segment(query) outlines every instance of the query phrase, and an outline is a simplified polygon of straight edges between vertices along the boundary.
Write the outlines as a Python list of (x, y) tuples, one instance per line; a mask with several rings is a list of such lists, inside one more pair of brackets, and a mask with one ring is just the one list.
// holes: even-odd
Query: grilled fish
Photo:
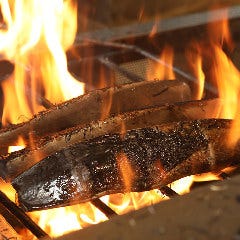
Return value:
[(233, 148), (229, 148), (224, 140), (229, 132), (232, 120), (214, 119), (172, 123), (146, 128), (130, 130), (124, 134), (111, 134), (98, 137), (84, 142), (80, 142), (74, 145), (61, 150), (47, 157), (14, 179), (12, 183), (18, 194), (18, 200), (21, 207), (28, 211), (57, 207), (84, 202), (107, 194), (134, 191), (139, 192), (162, 187), (176, 180), (189, 175), (219, 170), (230, 165), (240, 163), (240, 158), (239, 143)]

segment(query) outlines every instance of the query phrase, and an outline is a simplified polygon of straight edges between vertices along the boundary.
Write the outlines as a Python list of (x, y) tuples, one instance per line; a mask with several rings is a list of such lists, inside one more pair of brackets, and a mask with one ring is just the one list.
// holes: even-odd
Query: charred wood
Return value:
[(27, 143), (29, 140), (29, 133), (31, 133), (32, 137), (39, 138), (61, 130), (81, 124), (85, 124), (95, 120), (104, 119), (110, 115), (143, 109), (154, 106), (158, 106), (167, 102), (171, 103), (190, 100), (191, 95), (189, 88), (185, 83), (176, 80), (174, 81), (160, 81), (142, 82), (104, 89), (96, 90), (84, 95), (55, 106), (50, 109), (40, 113), (29, 121), (21, 124), (11, 126), (7, 128), (0, 130), (0, 143), (1, 147), (16, 144), (19, 136), (21, 136)]
[[(12, 183), (18, 194), (18, 200), (21, 206), (28, 211), (67, 205), (91, 200), (107, 194), (122, 192), (144, 191), (156, 188), (160, 189), (170, 183), (180, 178), (190, 175), (213, 171), (218, 171), (226, 167), (240, 162), (240, 142), (233, 148), (228, 148), (225, 140), (231, 125), (231, 120), (216, 119), (209, 119), (207, 120), (201, 120), (166, 124), (153, 127), (127, 131), (125, 135), (117, 134), (110, 134), (86, 141), (64, 149), (44, 159), (27, 171), (17, 177)], [(130, 183), (132, 184), (126, 184), (123, 174), (127, 168)]]
[(212, 109), (216, 109), (221, 102), (218, 98), (211, 100), (187, 102), (147, 109), (124, 114), (118, 115), (114, 117), (106, 119), (102, 121), (93, 122), (87, 125), (65, 130), (55, 135), (49, 136), (43, 139), (33, 148), (28, 147), (23, 150), (16, 152), (4, 157), (0, 157), (0, 176), (6, 180), (10, 181), (25, 171), (44, 158), (62, 149), (70, 146), (78, 142), (92, 139), (100, 136), (106, 134), (119, 133), (124, 134), (125, 131), (139, 128), (150, 127), (164, 123), (191, 120), (211, 118)]

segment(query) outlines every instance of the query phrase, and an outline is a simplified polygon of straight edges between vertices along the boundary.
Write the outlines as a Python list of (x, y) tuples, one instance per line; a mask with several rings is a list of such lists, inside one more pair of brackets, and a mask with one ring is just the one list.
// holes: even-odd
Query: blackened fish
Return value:
[[(76, 144), (70, 147), (63, 149), (44, 159), (31, 168), (14, 179), (12, 183), (18, 194), (18, 201), (23, 208), (28, 211), (68, 205), (87, 201), (107, 194), (130, 191), (136, 191), (138, 192), (162, 187), (178, 179), (189, 175), (212, 171), (217, 171), (227, 166), (240, 162), (239, 144), (234, 148), (228, 148), (224, 140), (229, 132), (231, 121), (219, 119), (217, 120), (209, 119), (195, 121), (172, 123), (158, 126), (127, 131), (125, 135), (117, 134), (109, 134)], [(129, 179), (125, 180), (128, 175)], [(131, 184), (129, 187), (129, 180)]]

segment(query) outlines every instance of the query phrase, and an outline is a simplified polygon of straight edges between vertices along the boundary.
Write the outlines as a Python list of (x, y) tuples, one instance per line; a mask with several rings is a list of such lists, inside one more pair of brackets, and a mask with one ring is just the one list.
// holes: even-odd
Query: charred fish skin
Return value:
[[(210, 131), (229, 127), (230, 122), (226, 120), (221, 121), (211, 120), (198, 120), (200, 121), (182, 122), (173, 124), (133, 130), (127, 131), (125, 135), (115, 134), (106, 135), (84, 142), (75, 145), (57, 152), (41, 161), (27, 171), (15, 178), (12, 183), (18, 194), (18, 199), (21, 206), (28, 211), (68, 205), (86, 201), (106, 194), (130, 191), (144, 191), (163, 186), (183, 176), (209, 171), (215, 167), (215, 152), (221, 151), (223, 147), (216, 144), (212, 146), (214, 153), (213, 155), (209, 149), (210, 143)], [(133, 174), (131, 188), (126, 190), (125, 181), (118, 163), (126, 160)], [(182, 176), (174, 169), (180, 169)], [(226, 154), (226, 159), (230, 158), (230, 154)]]

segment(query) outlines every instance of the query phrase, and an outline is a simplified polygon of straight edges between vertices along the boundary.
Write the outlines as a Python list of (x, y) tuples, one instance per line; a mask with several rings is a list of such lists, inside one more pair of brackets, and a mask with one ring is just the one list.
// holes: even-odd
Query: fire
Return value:
[(117, 160), (118, 166), (122, 176), (125, 187), (126, 192), (130, 192), (131, 191), (131, 187), (134, 179), (134, 171), (133, 171), (131, 166), (127, 157), (124, 153), (120, 153), (116, 158)]
[(208, 28), (210, 43), (212, 47), (212, 60), (213, 66), (211, 74), (211, 78), (214, 80), (218, 90), (219, 96), (223, 101), (223, 105), (219, 107), (218, 112), (218, 117), (223, 118), (234, 119), (231, 131), (227, 137), (226, 135), (226, 143), (229, 147), (233, 147), (239, 139), (240, 135), (240, 124), (238, 114), (239, 116), (240, 104), (240, 97), (240, 75), (239, 71), (231, 60), (223, 50), (223, 46), (226, 45), (230, 52), (234, 46), (230, 32), (227, 17), (227, 12), (226, 10), (224, 19), (217, 23), (213, 23), (209, 24)]
[(204, 89), (205, 75), (202, 68), (203, 66), (202, 61), (202, 55), (201, 46), (196, 42), (192, 42), (186, 52), (186, 56), (189, 64), (190, 69), (191, 69), (193, 74), (196, 79), (196, 82), (192, 83), (194, 84), (192, 91), (193, 91), (193, 99), (198, 100), (202, 99), (204, 93)]
[(38, 220), (38, 224), (44, 229), (52, 236), (60, 236), (69, 232), (76, 230), (81, 229), (91, 224), (95, 224), (107, 220), (106, 216), (92, 205), (93, 204), (87, 203), (84, 204), (59, 208), (55, 209), (45, 210), (41, 211), (41, 215), (39, 215), (39, 212), (34, 212), (30, 214)]
[(23, 139), (20, 135), (17, 142), (17, 145), (15, 146), (9, 146), (8, 149), (8, 153), (15, 152), (13, 151), (18, 151), (22, 149), (24, 149), (25, 145), (25, 144)]
[(227, 139), (228, 146), (234, 146), (240, 136), (238, 115), (239, 111), (239, 101), (240, 79), (240, 75), (238, 70), (230, 60), (217, 45), (215, 49), (216, 63), (217, 67), (215, 69), (214, 74), (218, 80), (217, 83), (220, 98), (224, 100), (223, 106), (219, 110), (219, 117), (226, 118), (235, 119), (233, 122), (232, 129)]
[(147, 80), (156, 80), (154, 79), (163, 80), (173, 80), (175, 79), (175, 75), (173, 69), (173, 62), (174, 54), (173, 49), (170, 45), (166, 45), (162, 51), (162, 52), (159, 58), (160, 62), (161, 63), (150, 63), (150, 69), (147, 73)]
[[(228, 14), (226, 9), (221, 21), (215, 22), (211, 22), (211, 17), (215, 17), (210, 15), (210, 22), (207, 27), (208, 33), (208, 43), (201, 43), (192, 42), (186, 53), (189, 65), (197, 81), (193, 84), (197, 85), (193, 89), (193, 99), (200, 99), (204, 98), (204, 89), (205, 81), (209, 81), (218, 91), (218, 96), (222, 101), (222, 102), (217, 109), (213, 109), (212, 118), (218, 118), (233, 119), (232, 129), (227, 137), (226, 135), (226, 144), (230, 147), (234, 147), (240, 136), (240, 123), (239, 119), (240, 101), (240, 72), (223, 49), (227, 49), (230, 53), (234, 48), (234, 44), (231, 35), (227, 16)], [(205, 77), (203, 69), (203, 59), (207, 59), (208, 63), (205, 63), (207, 69)]]
[[(4, 92), (4, 111), (2, 121), (4, 125), (22, 122), (30, 118), (34, 114), (44, 109), (40, 99), (45, 98), (54, 104), (83, 94), (84, 90), (84, 85), (72, 77), (67, 69), (67, 62), (65, 52), (73, 43), (77, 28), (77, 7), (72, 0), (53, 0), (49, 1), (37, 0), (20, 0), (16, 1), (0, 0), (0, 7), (5, 28), (0, 29), (0, 54), (15, 64), (14, 74), (4, 81), (1, 86)], [(217, 111), (216, 117), (229, 118), (235, 119), (240, 108), (238, 104), (240, 84), (239, 72), (221, 48), (223, 43), (232, 46), (227, 20), (220, 24), (208, 26), (214, 36), (210, 37), (213, 56), (213, 69), (210, 75), (214, 79), (219, 91), (219, 97), (225, 102)], [(90, 203), (86, 203), (69, 207), (54, 209), (38, 212), (34, 212), (30, 214), (38, 222), (40, 226), (52, 236), (58, 236), (68, 232), (82, 228), (90, 224), (95, 224), (107, 220), (107, 217)], [(100, 198), (120, 215), (131, 210), (156, 203), (166, 198), (161, 193), (156, 189), (151, 191), (140, 193), (116, 194)], [(159, 58), (162, 64), (153, 64), (152, 71), (147, 73), (147, 80), (160, 79), (176, 79), (173, 70), (173, 59), (174, 55), (173, 48), (166, 44)], [(204, 50), (201, 45), (193, 43), (195, 54), (187, 54), (191, 68), (197, 81), (198, 90), (194, 94), (194, 99), (201, 99), (204, 95), (204, 82), (206, 78), (203, 69), (203, 62)], [(125, 190), (130, 191), (134, 175), (126, 156), (120, 154), (118, 163), (125, 185)], [(196, 176), (189, 176), (171, 184), (171, 188), (180, 193), (188, 192), (193, 180), (196, 180)], [(233, 133), (229, 141), (232, 145), (239, 139), (238, 131), (240, 122), (236, 119), (233, 123)], [(103, 106), (101, 119), (105, 119), (109, 114), (113, 94), (109, 93), (109, 104)], [(0, 183), (7, 193), (12, 195), (13, 200), (15, 195), (4, 184)], [(121, 134), (125, 134), (125, 126), (123, 125)], [(26, 145), (19, 140), (19, 146)], [(31, 139), (31, 144), (34, 144), (34, 139)], [(214, 174), (209, 179), (215, 178)], [(9, 152), (14, 151), (10, 147)], [(151, 34), (155, 34), (154, 29)]]
[[(4, 126), (10, 123), (20, 123), (32, 117), (32, 115), (44, 109), (40, 100), (44, 98), (53, 103), (57, 103), (77, 96), (83, 94), (84, 90), (84, 85), (72, 77), (67, 69), (67, 61), (65, 52), (72, 44), (75, 38), (77, 27), (77, 7), (75, 1), (67, 0), (69, 1), (57, 0), (49, 1), (35, 0), (31, 1), (25, 0), (12, 1), (4, 0), (0, 0), (0, 8), (3, 19), (4, 28), (0, 28), (0, 54), (15, 64), (14, 73), (1, 84), (4, 94), (4, 106), (2, 122)], [(78, 229), (80, 225), (78, 222), (74, 209), (67, 208), (66, 210), (61, 209), (34, 213), (32, 216), (36, 218), (44, 229), (49, 230), (53, 236), (61, 234), (66, 231)], [(70, 213), (67, 217), (64, 217), (63, 224), (68, 217), (68, 228), (64, 229), (61, 223), (56, 224), (56, 219), (64, 212)], [(25, 145), (20, 139), (18, 145), (9, 147), (9, 152), (15, 151), (21, 149)], [(34, 145), (34, 139), (30, 136), (30, 145)], [(10, 191), (7, 191), (9, 196)]]
[(0, 37), (1, 41), (0, 48), (0, 52), (9, 60), (15, 63), (15, 67), (14, 74), (2, 84), (4, 95), (4, 104), (3, 124), (20, 122), (29, 118), (35, 113), (43, 110), (39, 98), (44, 97), (53, 103), (57, 103), (77, 96), (83, 94), (84, 88), (83, 84), (74, 79), (69, 73), (67, 69), (67, 62), (65, 52), (72, 44), (74, 40), (77, 27), (76, 21), (77, 15), (77, 8), (73, 1), (63, 1), (55, 0), (47, 3), (40, 0), (28, 1), (26, 0), (14, 1), (0, 0), (3, 19), (7, 29), (0, 29)]
[(185, 194), (189, 192), (190, 192), (190, 188), (194, 179), (194, 176), (188, 176), (183, 178), (182, 178), (170, 184), (171, 189), (172, 189), (178, 193), (179, 194)]
[(138, 193), (139, 192), (134, 192), (122, 194), (114, 194), (107, 196), (102, 197), (101, 200), (103, 201), (109, 206), (117, 213), (120, 215), (123, 214), (127, 213), (127, 212), (139, 209), (145, 206), (149, 206), (149, 205), (157, 203), (163, 200), (164, 199), (168, 199), (167, 197), (162, 194), (159, 190), (155, 189), (154, 190)]

